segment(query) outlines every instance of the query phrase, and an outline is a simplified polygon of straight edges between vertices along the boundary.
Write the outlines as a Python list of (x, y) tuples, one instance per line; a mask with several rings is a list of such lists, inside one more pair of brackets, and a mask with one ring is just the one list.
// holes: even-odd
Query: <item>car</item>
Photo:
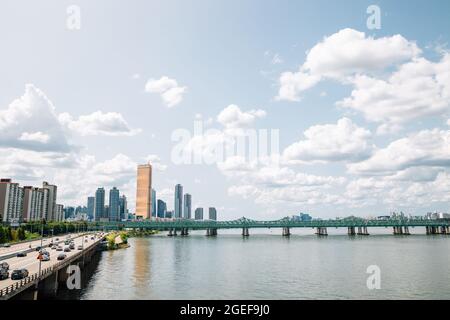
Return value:
[(62, 253), (58, 255), (57, 260), (64, 260), (66, 258), (66, 254)]
[(27, 269), (15, 269), (11, 274), (11, 279), (14, 280), (20, 280), (25, 278), (28, 277), (29, 273)]
[(0, 262), (0, 269), (6, 269), (8, 272), (9, 268), (9, 264), (6, 262)]
[(51, 250), (55, 250), (57, 247), (57, 245), (53, 245), (52, 247), (51, 245)]
[(0, 271), (0, 280), (4, 280), (8, 278), (9, 277), (9, 273), (7, 269), (1, 268)]
[(94, 237), (91, 237), (91, 240), (94, 240)]
[(71, 249), (69, 247), (65, 247), (64, 250), (64, 252), (71, 252)]
[(88, 239), (85, 239), (85, 243), (89, 242), (88, 241)]
[(23, 252), (19, 252), (17, 255), (17, 257), (26, 257), (27, 255), (27, 254), (24, 250)]
[(43, 255), (50, 255), (50, 253), (46, 250), (44, 249), (39, 252), (39, 253)]
[(80, 245), (76, 248), (79, 250), (83, 250), (83, 246), (81, 245)]
[(44, 261), (50, 261), (50, 256), (47, 254), (43, 254), (41, 260), (42, 261), (46, 262)]
[(57, 246), (56, 251), (63, 251), (63, 248), (61, 246)]
[(6, 243), (2, 246), (6, 248), (7, 248), (11, 246), (9, 243)]
[(56, 238), (56, 241), (59, 241), (59, 238)]
[(70, 243), (67, 239), (64, 243), (65, 245), (69, 245)]
[(35, 249), (35, 251), (39, 251), (43, 248), (41, 246), (37, 246)]
[(69, 246), (70, 249), (73, 250), (75, 249), (75, 244), (73, 243), (72, 242)]

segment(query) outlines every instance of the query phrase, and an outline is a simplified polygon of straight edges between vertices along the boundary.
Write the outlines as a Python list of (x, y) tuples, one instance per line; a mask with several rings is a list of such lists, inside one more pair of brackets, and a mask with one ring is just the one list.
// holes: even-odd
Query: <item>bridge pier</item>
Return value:
[(249, 235), (249, 229), (247, 228), (243, 228), (242, 231), (242, 236), (244, 237), (248, 237)]
[(289, 236), (291, 235), (290, 230), (290, 228), (288, 227), (283, 227), (282, 234), (282, 236)]
[(367, 227), (358, 227), (358, 230), (357, 235), (369, 236), (367, 235), (369, 235)]
[(326, 236), (328, 235), (327, 230), (327, 228), (325, 227), (317, 227), (317, 232), (315, 233), (319, 236)]
[(188, 228), (182, 228), (181, 231), (181, 236), (188, 236), (189, 235), (188, 230)]
[(212, 228), (208, 228), (207, 230), (206, 228), (206, 236), (216, 236), (217, 234), (217, 229)]
[(355, 229), (355, 227), (348, 227), (348, 235), (350, 236), (354, 236), (356, 234)]
[(173, 236), (173, 231), (174, 230), (170, 229), (169, 230), (168, 236)]

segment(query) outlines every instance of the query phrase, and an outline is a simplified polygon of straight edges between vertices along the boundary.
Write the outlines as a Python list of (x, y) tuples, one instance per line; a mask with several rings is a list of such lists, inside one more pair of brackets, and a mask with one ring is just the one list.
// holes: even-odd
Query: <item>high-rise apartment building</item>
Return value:
[(95, 194), (95, 201), (94, 216), (96, 221), (100, 221), (101, 219), (105, 218), (105, 192), (104, 188), (98, 188)]
[(55, 220), (56, 208), (57, 191), (57, 187), (56, 185), (52, 185), (47, 182), (44, 181), (43, 184), (42, 188), (48, 190), (48, 200), (47, 202), (43, 204), (47, 206), (46, 215), (42, 216), (48, 221), (52, 221)]
[(11, 179), (0, 179), (0, 221), (7, 223), (18, 223), (22, 220), (23, 192), (23, 188), (20, 187), (18, 183), (13, 183)]
[(94, 220), (95, 202), (95, 197), (88, 197), (87, 202), (87, 213), (88, 217), (90, 220)]
[(108, 218), (109, 216), (109, 221), (120, 221), (120, 195), (119, 190), (115, 187), (114, 187), (110, 190), (109, 197), (109, 213)]
[(165, 202), (163, 200), (159, 199), (157, 201), (158, 206), (157, 207), (157, 217), (160, 218), (165, 218), (166, 216), (167, 206)]
[(195, 220), (203, 220), (203, 208), (196, 208), (195, 211)]
[(175, 187), (174, 202), (174, 214), (176, 219), (182, 218), (183, 202), (183, 187), (179, 184), (178, 183)]
[(120, 219), (128, 219), (128, 212), (127, 203), (127, 199), (125, 195), (122, 195), (119, 200), (119, 209)]
[(191, 194), (186, 193), (184, 196), (184, 219), (191, 219), (191, 210), (192, 204), (191, 206), (192, 201), (192, 197)]
[(22, 217), (24, 221), (39, 221), (42, 217), (43, 206), (44, 196), (44, 192), (42, 189), (30, 186), (25, 186), (23, 189), (23, 200), (22, 213)]
[(137, 182), (136, 205), (136, 216), (141, 216), (145, 218), (150, 219), (151, 218), (152, 198), (151, 189), (152, 191), (152, 167), (150, 163), (145, 165), (138, 165), (137, 172)]
[(56, 208), (55, 217), (54, 221), (58, 221), (60, 222), (64, 220), (64, 206), (61, 204), (56, 204)]
[(209, 220), (217, 220), (217, 212), (216, 208), (212, 207), (210, 207), (209, 210)]
[(157, 215), (157, 203), (156, 196), (156, 192), (152, 187), (151, 191), (152, 205), (151, 215), (152, 217), (156, 217)]

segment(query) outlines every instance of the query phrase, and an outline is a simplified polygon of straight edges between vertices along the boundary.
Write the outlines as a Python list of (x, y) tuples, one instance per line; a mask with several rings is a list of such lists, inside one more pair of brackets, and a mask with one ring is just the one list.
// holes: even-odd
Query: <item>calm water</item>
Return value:
[[(251, 230), (251, 236), (245, 240), (238, 234), (219, 230), (219, 235), (214, 238), (205, 237), (203, 232), (191, 233), (189, 237), (168, 237), (164, 234), (148, 238), (135, 238), (129, 240), (131, 248), (114, 251), (102, 252), (96, 270), (78, 297), (82, 299), (450, 299), (450, 236), (428, 236), (421, 234), (400, 237), (389, 234), (377, 234), (371, 229), (371, 236), (351, 238), (334, 230), (329, 230), (330, 235), (325, 238), (317, 238), (310, 229), (298, 231), (289, 238), (282, 238), (280, 230), (258, 231)], [(378, 265), (381, 270), (381, 290), (367, 290), (366, 282), (368, 275), (365, 271), (369, 265)], [(377, 233), (388, 232), (383, 229)], [(418, 229), (414, 232), (424, 233)]]

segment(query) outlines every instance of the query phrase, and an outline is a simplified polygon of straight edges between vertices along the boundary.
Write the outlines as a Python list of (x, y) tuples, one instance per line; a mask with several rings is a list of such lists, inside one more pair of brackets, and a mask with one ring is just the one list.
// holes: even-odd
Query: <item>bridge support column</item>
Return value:
[(173, 229), (173, 236), (177, 236), (177, 229)]
[(247, 228), (243, 228), (242, 231), (242, 236), (244, 237), (248, 237), (249, 235), (249, 229)]
[(325, 227), (318, 227), (317, 230), (316, 234), (320, 236), (326, 236), (328, 235), (327, 230), (327, 228)]
[(348, 227), (348, 235), (350, 236), (354, 236), (356, 234), (355, 229), (355, 227)]
[(217, 229), (213, 228), (208, 228), (206, 231), (206, 236), (216, 236), (217, 234)]
[(173, 236), (173, 229), (169, 229), (168, 237), (169, 236)]
[(403, 228), (403, 234), (406, 235), (410, 235), (409, 228), (410, 227), (406, 226), (404, 227)]
[(290, 236), (291, 232), (290, 234), (290, 228), (288, 227), (283, 227), (282, 235), (285, 236)]
[(447, 230), (445, 226), (442, 226), (441, 229), (441, 234), (447, 234)]
[(181, 236), (186, 236), (190, 233), (188, 233), (188, 228), (182, 228), (181, 231)]
[(403, 233), (403, 229), (400, 225), (400, 228), (399, 226), (395, 226), (394, 228), (393, 226), (394, 233), (393, 231), (394, 235), (402, 235)]

